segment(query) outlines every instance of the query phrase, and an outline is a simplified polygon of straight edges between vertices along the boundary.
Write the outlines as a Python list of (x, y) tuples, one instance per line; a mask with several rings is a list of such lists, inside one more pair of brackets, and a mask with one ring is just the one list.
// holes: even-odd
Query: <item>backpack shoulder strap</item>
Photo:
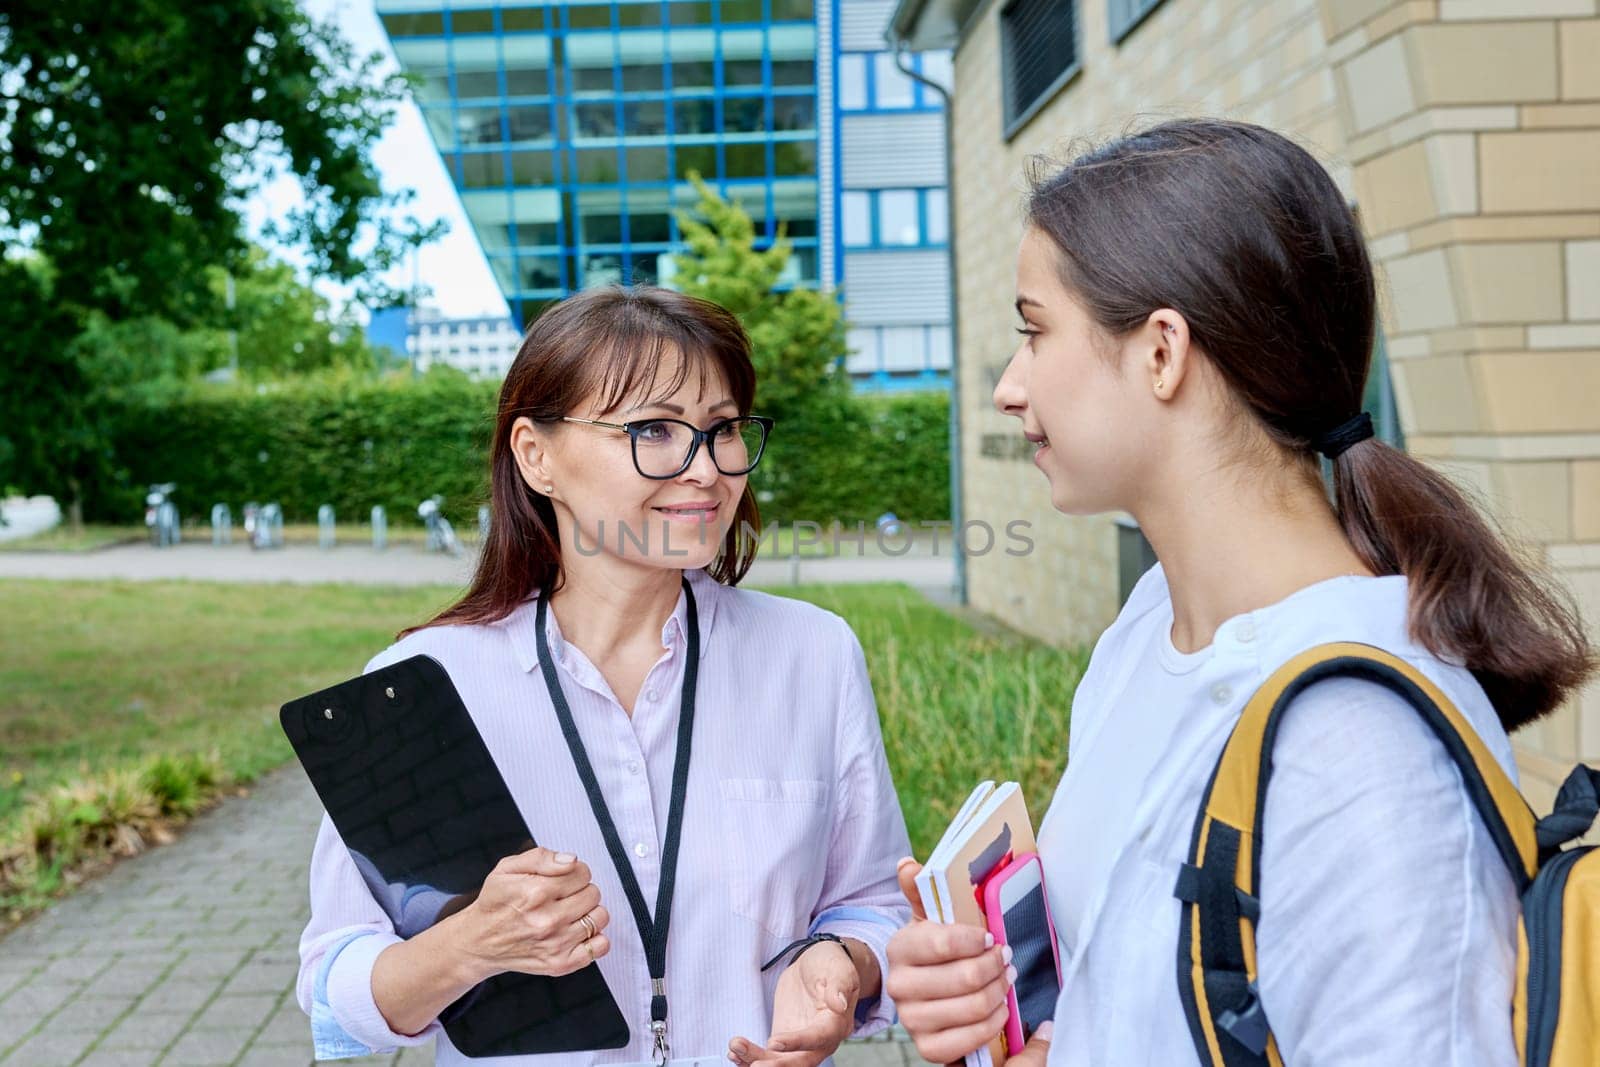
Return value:
[(1272, 770), (1271, 750), (1283, 716), (1296, 696), (1315, 683), (1335, 677), (1359, 678), (1384, 686), (1410, 704), (1432, 728), (1461, 772), (1465, 786), (1521, 893), (1538, 869), (1539, 851), (1532, 811), (1474, 729), (1439, 688), (1406, 661), (1375, 647), (1354, 642), (1319, 645), (1295, 657), (1274, 673), (1251, 698), (1231, 734), (1206, 789), (1192, 838), (1189, 860), (1180, 873), (1176, 894), (1183, 902), (1178, 959), (1179, 989), (1201, 1063), (1213, 1067), (1282, 1067), (1259, 996), (1254, 926), (1259, 915), (1257, 894), (1264, 801)]

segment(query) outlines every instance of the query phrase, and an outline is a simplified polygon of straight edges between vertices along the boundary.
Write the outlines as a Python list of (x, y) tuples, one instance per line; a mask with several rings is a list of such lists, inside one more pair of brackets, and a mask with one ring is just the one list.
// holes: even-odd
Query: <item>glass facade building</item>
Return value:
[(595, 3), (477, 3), (466, 0), (378, 0), (377, 9), (403, 69), (417, 77), (417, 101), (517, 323), (527, 323), (552, 301), (594, 284), (668, 281), (671, 251), (681, 246), (675, 212), (696, 202), (689, 175), (696, 172), (747, 210), (768, 242), (781, 222), (795, 247), (789, 282), (825, 281), (819, 273), (819, 124), (817, 12), (813, 0), (623, 0)]

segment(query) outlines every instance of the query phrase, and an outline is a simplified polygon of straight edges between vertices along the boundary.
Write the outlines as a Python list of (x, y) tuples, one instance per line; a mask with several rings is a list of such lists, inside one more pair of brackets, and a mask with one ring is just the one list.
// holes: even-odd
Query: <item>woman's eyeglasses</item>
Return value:
[(617, 423), (563, 416), (561, 421), (601, 427), (628, 433), (631, 441), (634, 466), (643, 477), (659, 480), (675, 478), (689, 468), (699, 447), (704, 443), (718, 471), (729, 476), (746, 474), (755, 468), (760, 459), (773, 423), (771, 418), (751, 415), (720, 420), (704, 430), (679, 419), (660, 418)]

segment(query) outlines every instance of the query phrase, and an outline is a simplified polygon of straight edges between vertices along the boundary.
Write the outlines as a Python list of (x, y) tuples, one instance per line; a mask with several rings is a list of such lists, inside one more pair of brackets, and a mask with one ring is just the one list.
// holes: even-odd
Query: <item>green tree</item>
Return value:
[[(0, 321), (47, 318), (53, 332), (6, 336), (7, 358), (0, 365), (0, 395), (28, 389), (33, 402), (6, 404), (23, 421), (0, 425), (12, 463), (0, 482), (71, 497), (76, 458), (71, 450), (34, 446), (29, 436), (49, 443), (82, 430), (86, 455), (104, 451), (95, 435), (93, 409), (119, 375), (85, 334), (124, 330), (174, 342), (165, 349), (176, 367), (213, 357), (176, 343), (174, 333), (221, 322), (216, 266), (245, 275), (251, 264), (239, 211), (243, 196), (279, 170), (297, 177), (306, 203), (283, 218), (269, 236), (303, 248), (314, 276), (361, 282), (370, 302), (389, 296), (372, 280), (395, 263), (407, 247), (436, 233), (397, 212), (406, 195), (385, 195), (369, 154), (406, 88), (401, 76), (378, 74), (379, 56), (359, 57), (332, 26), (311, 21), (292, 0), (123, 0), (110, 4), (76, 0), (11, 0), (0, 9), (0, 249), (11, 262), (25, 252), (50, 265), (47, 277), (34, 269), (26, 285), (0, 287)], [(159, 367), (119, 368), (137, 378)], [(31, 369), (47, 365), (60, 372), (40, 378)]]
[(740, 205), (723, 198), (696, 175), (691, 176), (700, 197), (693, 213), (679, 212), (679, 225), (688, 249), (674, 257), (673, 285), (683, 292), (718, 303), (739, 318), (751, 338), (757, 381), (756, 411), (777, 420), (766, 456), (752, 481), (766, 512), (790, 519), (827, 518), (794, 513), (797, 502), (806, 498), (805, 481), (825, 475), (825, 466), (816, 462), (850, 432), (851, 387), (842, 365), (848, 352), (843, 311), (834, 295), (799, 286), (781, 288), (781, 280), (792, 256), (792, 246), (782, 232), (769, 248), (757, 249), (753, 222)]

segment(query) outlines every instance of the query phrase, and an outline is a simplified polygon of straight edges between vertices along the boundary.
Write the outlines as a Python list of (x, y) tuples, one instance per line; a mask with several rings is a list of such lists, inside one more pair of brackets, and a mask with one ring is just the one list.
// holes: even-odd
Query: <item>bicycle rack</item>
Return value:
[(333, 548), (336, 542), (335, 515), (334, 508), (329, 504), (322, 504), (318, 510), (318, 535), (319, 547), (326, 550)]
[(224, 545), (231, 544), (232, 538), (232, 524), (231, 511), (227, 503), (216, 503), (211, 511), (212, 541), (213, 545)]

